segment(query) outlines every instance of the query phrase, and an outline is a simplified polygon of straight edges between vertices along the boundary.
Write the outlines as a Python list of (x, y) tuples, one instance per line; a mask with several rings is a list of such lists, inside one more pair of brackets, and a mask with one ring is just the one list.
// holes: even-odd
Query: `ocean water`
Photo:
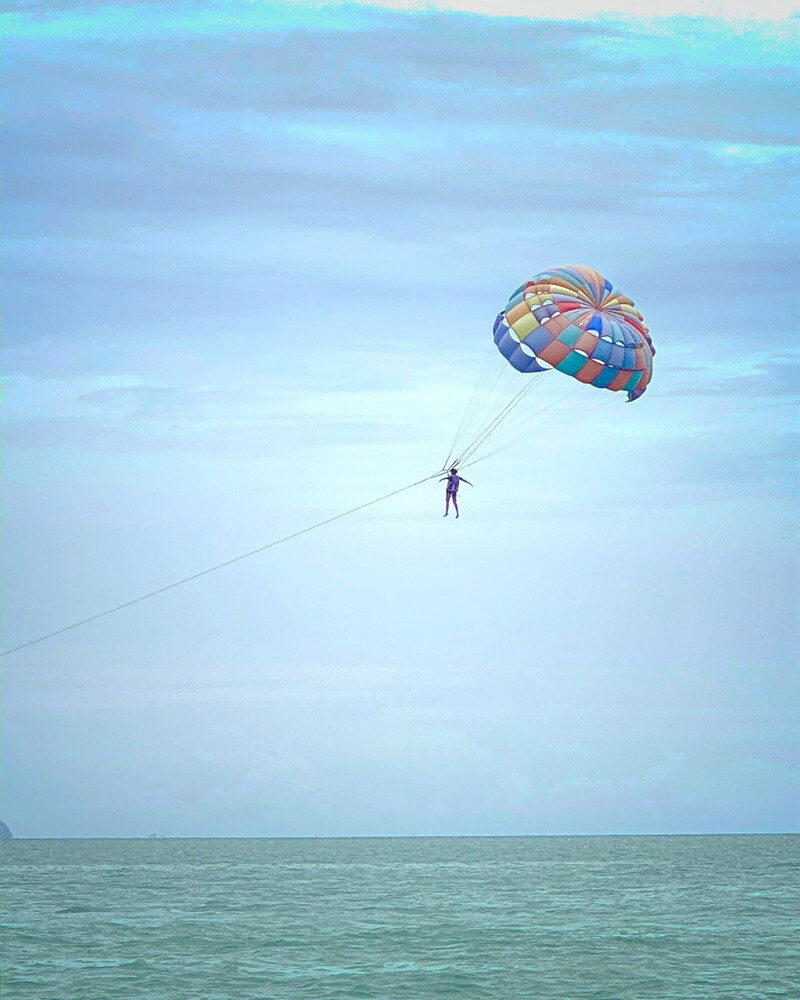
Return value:
[(112, 1000), (116, 998), (239, 1000), (282, 998), (395, 998), (405, 1000), (451, 998), (595, 1000), (800, 998), (800, 836), (748, 836), (12, 841), (3, 844), (2, 997), (6, 1000)]

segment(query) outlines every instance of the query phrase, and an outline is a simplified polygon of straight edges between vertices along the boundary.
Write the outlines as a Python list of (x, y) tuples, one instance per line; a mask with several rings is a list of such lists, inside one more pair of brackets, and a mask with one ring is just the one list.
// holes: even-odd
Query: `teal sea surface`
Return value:
[(452, 998), (599, 1000), (800, 998), (800, 835), (728, 836), (145, 840), (18, 840), (2, 843), (3, 999), (110, 1000), (114, 998), (241, 1000), (283, 998), (395, 998), (405, 1000)]

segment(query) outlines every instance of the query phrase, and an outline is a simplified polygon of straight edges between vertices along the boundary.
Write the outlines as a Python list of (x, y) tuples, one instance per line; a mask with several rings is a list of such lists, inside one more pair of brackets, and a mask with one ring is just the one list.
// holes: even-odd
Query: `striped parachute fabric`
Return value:
[(505, 308), (498, 316), (494, 326), (494, 340), (503, 356), (520, 372), (537, 372), (552, 367), (585, 383), (613, 391), (626, 390), (630, 402), (642, 396), (651, 378), (655, 350), (642, 316), (632, 301), (595, 270), (585, 266), (576, 265), (556, 268), (538, 274), (514, 292)]

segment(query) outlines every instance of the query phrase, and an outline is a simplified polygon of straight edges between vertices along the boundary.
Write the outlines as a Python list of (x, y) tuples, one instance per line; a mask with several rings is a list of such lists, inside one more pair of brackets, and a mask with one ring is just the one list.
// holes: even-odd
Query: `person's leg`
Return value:
[(448, 516), (449, 512), (449, 507), (451, 498), (451, 494), (448, 490), (446, 493), (446, 507), (444, 517)]
[(456, 518), (460, 517), (459, 516), (459, 511), (457, 501), (457, 495), (454, 493), (452, 496), (453, 505), (455, 510)]

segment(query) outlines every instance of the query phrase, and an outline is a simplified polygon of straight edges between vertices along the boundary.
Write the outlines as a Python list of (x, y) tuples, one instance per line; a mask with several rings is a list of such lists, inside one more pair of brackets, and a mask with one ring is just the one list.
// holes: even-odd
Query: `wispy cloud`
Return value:
[[(738, 337), (735, 310), (720, 313), (719, 298), (733, 302), (740, 279), (756, 258), (771, 271), (791, 275), (791, 213), (797, 175), (795, 50), (779, 28), (729, 29), (697, 20), (673, 24), (510, 22), (438, 15), (403, 16), (365, 8), (275, 8), (242, 6), (240, 22), (211, 7), (164, 3), (148, 9), (147, 25), (132, 33), (114, 30), (117, 18), (142, 20), (143, 6), (65, 5), (49, 10), (21, 6), (6, 61), (6, 270), (17, 291), (7, 310), (8, 341), (22, 343), (170, 326), (176, 315), (192, 322), (199, 337), (259, 315), (282, 316), (269, 338), (281, 337), (288, 296), (299, 302), (312, 272), (342, 326), (346, 300), (362, 302), (358, 322), (388, 296), (399, 300), (413, 279), (420, 311), (433, 317), (459, 270), (488, 317), (529, 266), (592, 258), (618, 278), (629, 274), (657, 314), (666, 290), (676, 286), (709, 337), (721, 329)], [(707, 317), (709, 280), (720, 293)], [(104, 25), (101, 48), (88, 40)]]

